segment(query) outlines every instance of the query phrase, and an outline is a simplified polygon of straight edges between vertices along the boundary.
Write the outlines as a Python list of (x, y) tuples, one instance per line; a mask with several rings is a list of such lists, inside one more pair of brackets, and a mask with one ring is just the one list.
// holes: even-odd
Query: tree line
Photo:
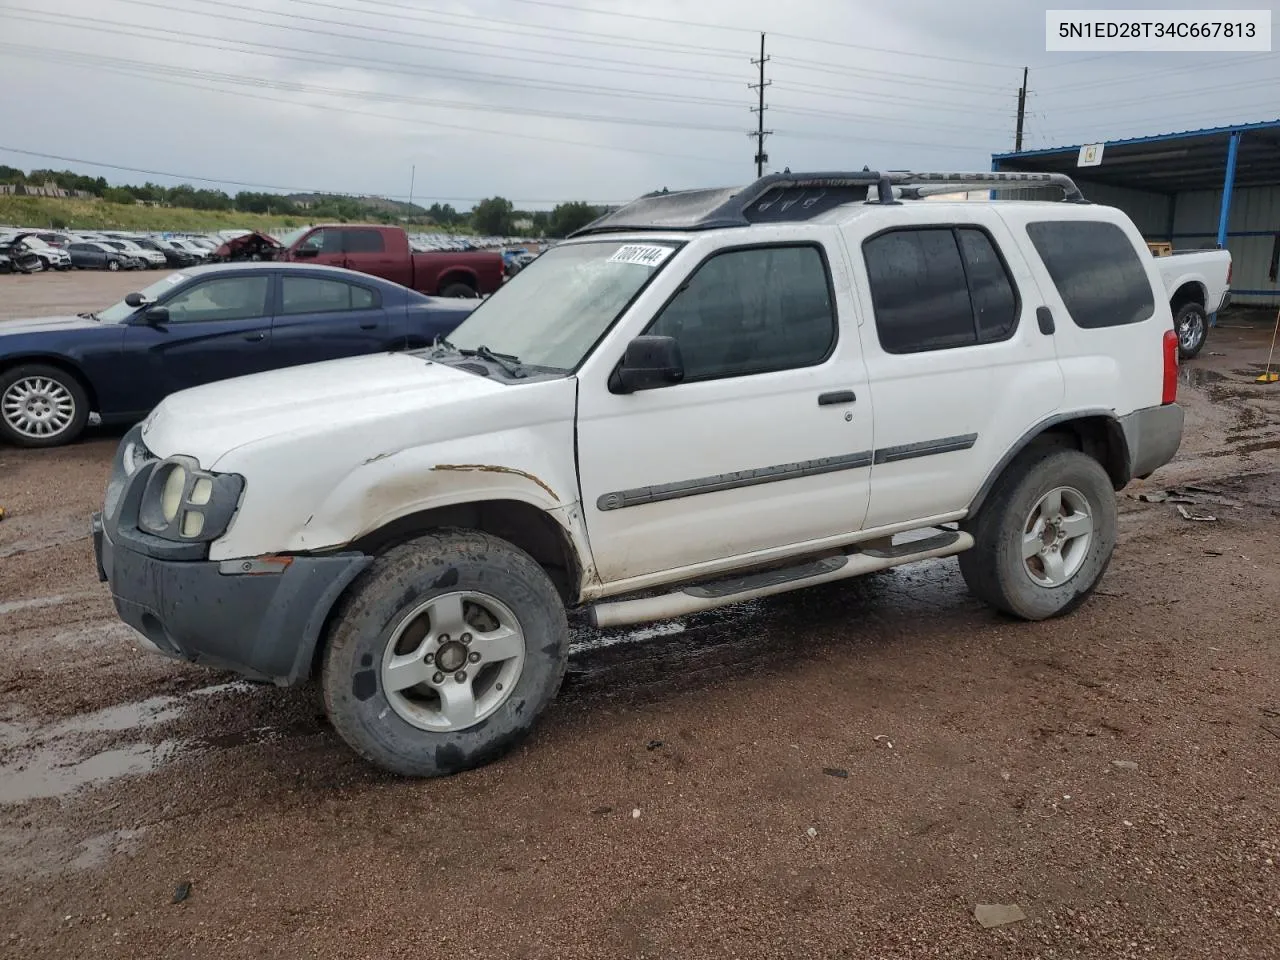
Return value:
[(578, 201), (559, 204), (549, 211), (524, 211), (516, 209), (511, 201), (499, 196), (484, 199), (468, 211), (459, 211), (450, 204), (433, 203), (429, 208), (396, 201), (326, 194), (290, 196), (266, 192), (240, 191), (233, 196), (223, 191), (182, 184), (171, 188), (150, 182), (140, 185), (111, 185), (102, 177), (92, 177), (65, 170), (39, 169), (28, 171), (0, 164), (0, 184), (23, 184), (40, 187), (50, 182), (65, 190), (83, 191), (109, 202), (134, 206), (138, 202), (206, 211), (232, 211), (302, 217), (312, 220), (402, 222), (437, 225), (444, 228), (471, 229), (483, 235), (513, 236), (517, 234), (562, 237), (602, 215), (606, 209)]

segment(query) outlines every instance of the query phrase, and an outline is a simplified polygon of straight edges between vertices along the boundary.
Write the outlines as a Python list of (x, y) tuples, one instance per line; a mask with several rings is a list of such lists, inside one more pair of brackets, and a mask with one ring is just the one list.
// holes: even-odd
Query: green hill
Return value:
[(234, 228), (283, 231), (307, 224), (307, 218), (292, 216), (277, 216), (229, 211), (206, 211), (173, 207), (154, 207), (111, 203), (100, 199), (73, 199), (0, 195), (0, 225), (66, 229), (102, 229), (206, 232)]

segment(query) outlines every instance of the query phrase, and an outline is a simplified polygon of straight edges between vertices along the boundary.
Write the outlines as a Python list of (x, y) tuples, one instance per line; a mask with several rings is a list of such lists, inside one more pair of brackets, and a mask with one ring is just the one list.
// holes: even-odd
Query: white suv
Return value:
[[(173, 394), (121, 443), (94, 536), (100, 565), (120, 615), (160, 652), (286, 685), (318, 677), (334, 727), (365, 758), (411, 776), (448, 774), (492, 759), (521, 737), (556, 693), (567, 664), (567, 608), (582, 607), (601, 628), (659, 620), (930, 558), (956, 555), (971, 592), (1002, 612), (1035, 621), (1077, 606), (1099, 583), (1116, 543), (1116, 491), (1173, 458), (1184, 422), (1175, 400), (1178, 341), (1155, 261), (1123, 212), (1083, 202), (1072, 181), (1058, 175), (866, 173), (768, 176), (743, 189), (650, 194), (602, 218), (532, 262), (434, 348), (341, 360), (236, 379)], [(1060, 186), (1067, 202), (919, 202), (933, 192), (1014, 186)]]

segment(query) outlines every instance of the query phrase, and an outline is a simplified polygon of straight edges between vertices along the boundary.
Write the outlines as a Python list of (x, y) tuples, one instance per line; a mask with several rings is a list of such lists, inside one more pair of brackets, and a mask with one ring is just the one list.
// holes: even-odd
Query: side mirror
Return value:
[(678, 342), (671, 336), (641, 336), (635, 338), (628, 344), (621, 361), (610, 376), (609, 388), (612, 393), (630, 393), (642, 390), (659, 388), (681, 383), (684, 378), (684, 367)]
[(170, 314), (168, 308), (163, 306), (152, 306), (143, 313), (143, 318), (146, 323), (153, 326), (159, 326), (168, 323), (170, 319)]
[(300, 258), (312, 258), (317, 257), (320, 251), (317, 247), (305, 246), (297, 247), (293, 252), (293, 256)]
[(132, 292), (127, 295), (124, 301), (126, 305), (133, 308), (137, 308), (148, 305), (152, 302), (146, 298), (140, 293), (136, 292)]

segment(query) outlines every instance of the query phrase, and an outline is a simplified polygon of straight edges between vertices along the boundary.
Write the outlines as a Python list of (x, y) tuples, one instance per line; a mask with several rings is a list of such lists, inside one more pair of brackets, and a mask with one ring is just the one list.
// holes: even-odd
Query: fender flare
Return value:
[(995, 484), (1011, 462), (1045, 432), (1057, 426), (1089, 418), (1099, 418), (1105, 420), (1108, 439), (1121, 453), (1120, 463), (1117, 469), (1108, 468), (1114, 487), (1120, 490), (1132, 477), (1132, 454), (1123, 427), (1113, 409), (1091, 408), (1051, 416), (1040, 421), (1025, 432), (1006, 452), (989, 473), (968, 507), (967, 516), (972, 517), (981, 509)]

